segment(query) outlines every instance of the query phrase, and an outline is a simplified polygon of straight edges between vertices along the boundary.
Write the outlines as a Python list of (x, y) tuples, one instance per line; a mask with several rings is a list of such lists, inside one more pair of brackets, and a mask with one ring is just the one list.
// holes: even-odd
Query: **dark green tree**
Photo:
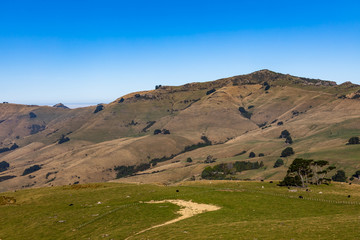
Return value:
[(253, 158), (256, 157), (255, 153), (254, 152), (250, 152), (249, 154), (249, 158)]
[(186, 161), (189, 163), (191, 163), (193, 161), (189, 156)]
[(293, 155), (295, 153), (292, 147), (289, 147), (285, 148), (282, 152), (280, 157), (287, 157)]
[(351, 137), (348, 141), (348, 145), (359, 144), (360, 144), (360, 140), (359, 137)]
[(284, 165), (284, 161), (283, 160), (279, 158), (280, 159), (277, 159), (273, 167), (276, 168), (280, 167), (280, 166)]
[(286, 177), (288, 177), (287, 180), (288, 182), (292, 177), (295, 183), (297, 182), (297, 184), (299, 179), (302, 187), (306, 187), (306, 184), (309, 183), (309, 180), (312, 176), (312, 170), (310, 166), (313, 161), (313, 160), (304, 159), (300, 158), (296, 158), (289, 167)]
[(347, 178), (345, 172), (342, 170), (338, 170), (336, 174), (333, 177), (332, 175), (332, 180), (338, 182), (345, 182)]

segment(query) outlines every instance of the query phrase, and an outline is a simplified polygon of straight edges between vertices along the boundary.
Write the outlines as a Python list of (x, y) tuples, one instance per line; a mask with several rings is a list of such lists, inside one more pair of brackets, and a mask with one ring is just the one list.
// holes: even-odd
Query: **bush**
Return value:
[(126, 99), (122, 98), (117, 102), (120, 103), (124, 102), (124, 100)]
[(254, 152), (250, 152), (249, 154), (249, 158), (253, 158), (256, 157), (255, 153)]
[(102, 104), (98, 104), (95, 110), (94, 109), (94, 113), (96, 113), (101, 111), (105, 108), (104, 107)]
[(163, 132), (159, 129), (155, 129), (154, 131), (154, 135), (161, 134)]
[(258, 156), (261, 157), (265, 156), (264, 153), (259, 153)]
[(189, 156), (186, 161), (186, 162), (191, 163), (193, 161)]
[(156, 85), (155, 87), (155, 91), (156, 90), (162, 87), (162, 85)]
[(213, 88), (213, 89), (210, 90), (206, 92), (206, 95), (208, 95), (216, 91), (217, 90)]
[(32, 173), (41, 169), (41, 166), (39, 165), (34, 165), (30, 167), (26, 169), (25, 169), (22, 175), (22, 176)]
[(66, 135), (62, 135), (60, 139), (58, 140), (58, 144), (61, 144), (69, 141), (71, 140), (67, 137), (64, 136)]
[(252, 113), (251, 113), (247, 111), (246, 111), (244, 107), (239, 107), (239, 109), (238, 109), (243, 117), (250, 119), (252, 115)]
[(36, 118), (37, 116), (35, 113), (31, 112), (29, 114), (30, 119), (31, 118)]
[(162, 132), (162, 134), (167, 135), (165, 134), (170, 134), (170, 131), (166, 129), (163, 129)]
[(360, 144), (360, 142), (359, 137), (351, 137), (348, 141), (348, 143), (346, 144), (351, 145), (356, 144)]
[(292, 147), (288, 147), (286, 148), (282, 151), (280, 158), (281, 157), (287, 157), (292, 155), (295, 154), (295, 153)]
[(9, 167), (11, 165), (7, 162), (5, 161), (1, 161), (3, 162), (0, 162), (0, 172), (6, 171)]
[(283, 121), (280, 121), (276, 124), (279, 126), (283, 125)]
[(285, 143), (290, 144), (294, 143), (293, 142), (292, 138), (290, 137), (292, 136), (287, 136), (289, 137), (286, 137)]
[(284, 165), (284, 161), (281, 159), (277, 159), (273, 167), (276, 168), (280, 167), (280, 166)]
[(334, 181), (341, 182), (345, 182), (347, 178), (344, 171), (342, 170), (338, 170), (336, 174), (333, 177), (332, 175), (332, 180)]
[(286, 138), (290, 136), (290, 134), (288, 130), (284, 130), (280, 133), (282, 134), (278, 137), (281, 138)]
[(356, 171), (354, 175), (351, 176), (358, 178), (359, 180), (360, 178), (360, 170)]

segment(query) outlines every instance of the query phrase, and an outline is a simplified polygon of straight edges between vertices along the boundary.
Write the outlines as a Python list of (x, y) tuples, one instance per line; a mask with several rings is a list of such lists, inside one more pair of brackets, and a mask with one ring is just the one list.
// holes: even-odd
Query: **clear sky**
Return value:
[(275, 71), (300, 76), (332, 80), (340, 83), (347, 81), (360, 84), (360, 1), (270, 0), (266, 1), (256, 0), (219, 1), (205, 0), (168, 0), (164, 1), (118, 0), (0, 0), (0, 101), (30, 104), (83, 103), (109, 102), (127, 93), (135, 91), (153, 89), (155, 85), (181, 85), (189, 82), (214, 80), (220, 78), (243, 74), (266, 68)]

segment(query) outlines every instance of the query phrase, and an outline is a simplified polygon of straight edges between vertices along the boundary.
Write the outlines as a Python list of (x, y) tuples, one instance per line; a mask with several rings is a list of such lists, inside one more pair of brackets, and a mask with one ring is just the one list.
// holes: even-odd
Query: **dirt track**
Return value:
[(214, 205), (206, 204), (201, 204), (190, 201), (180, 200), (164, 200), (160, 201), (155, 201), (145, 202), (148, 203), (153, 204), (164, 203), (168, 202), (169, 203), (175, 204), (181, 207), (181, 209), (177, 212), (182, 216), (179, 216), (179, 217), (169, 221), (162, 224), (156, 225), (149, 228), (143, 230), (130, 237), (126, 238), (126, 240), (136, 235), (138, 235), (152, 229), (171, 224), (193, 216), (202, 213), (210, 211), (215, 211), (220, 209), (220, 207)]

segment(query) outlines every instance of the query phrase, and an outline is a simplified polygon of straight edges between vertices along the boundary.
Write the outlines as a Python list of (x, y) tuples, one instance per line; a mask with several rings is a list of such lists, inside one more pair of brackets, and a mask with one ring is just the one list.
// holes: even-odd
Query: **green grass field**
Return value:
[[(290, 192), (288, 188), (278, 187), (276, 183), (262, 182), (197, 181), (186, 182), (178, 186), (167, 186), (108, 183), (80, 185), (22, 190), (14, 192), (1, 193), (0, 196), (16, 197), (16, 204), (0, 206), (0, 239), (123, 239), (130, 237), (129, 239), (360, 239), (360, 185), (336, 184), (329, 186), (311, 186), (309, 191), (293, 188), (298, 192)], [(169, 203), (153, 204), (143, 203), (150, 200), (162, 200), (165, 199), (174, 199), (193, 200), (194, 202), (212, 204), (219, 206), (220, 210), (203, 213), (175, 223), (147, 231), (138, 235), (134, 235), (139, 231), (165, 222), (177, 217), (178, 206)]]

